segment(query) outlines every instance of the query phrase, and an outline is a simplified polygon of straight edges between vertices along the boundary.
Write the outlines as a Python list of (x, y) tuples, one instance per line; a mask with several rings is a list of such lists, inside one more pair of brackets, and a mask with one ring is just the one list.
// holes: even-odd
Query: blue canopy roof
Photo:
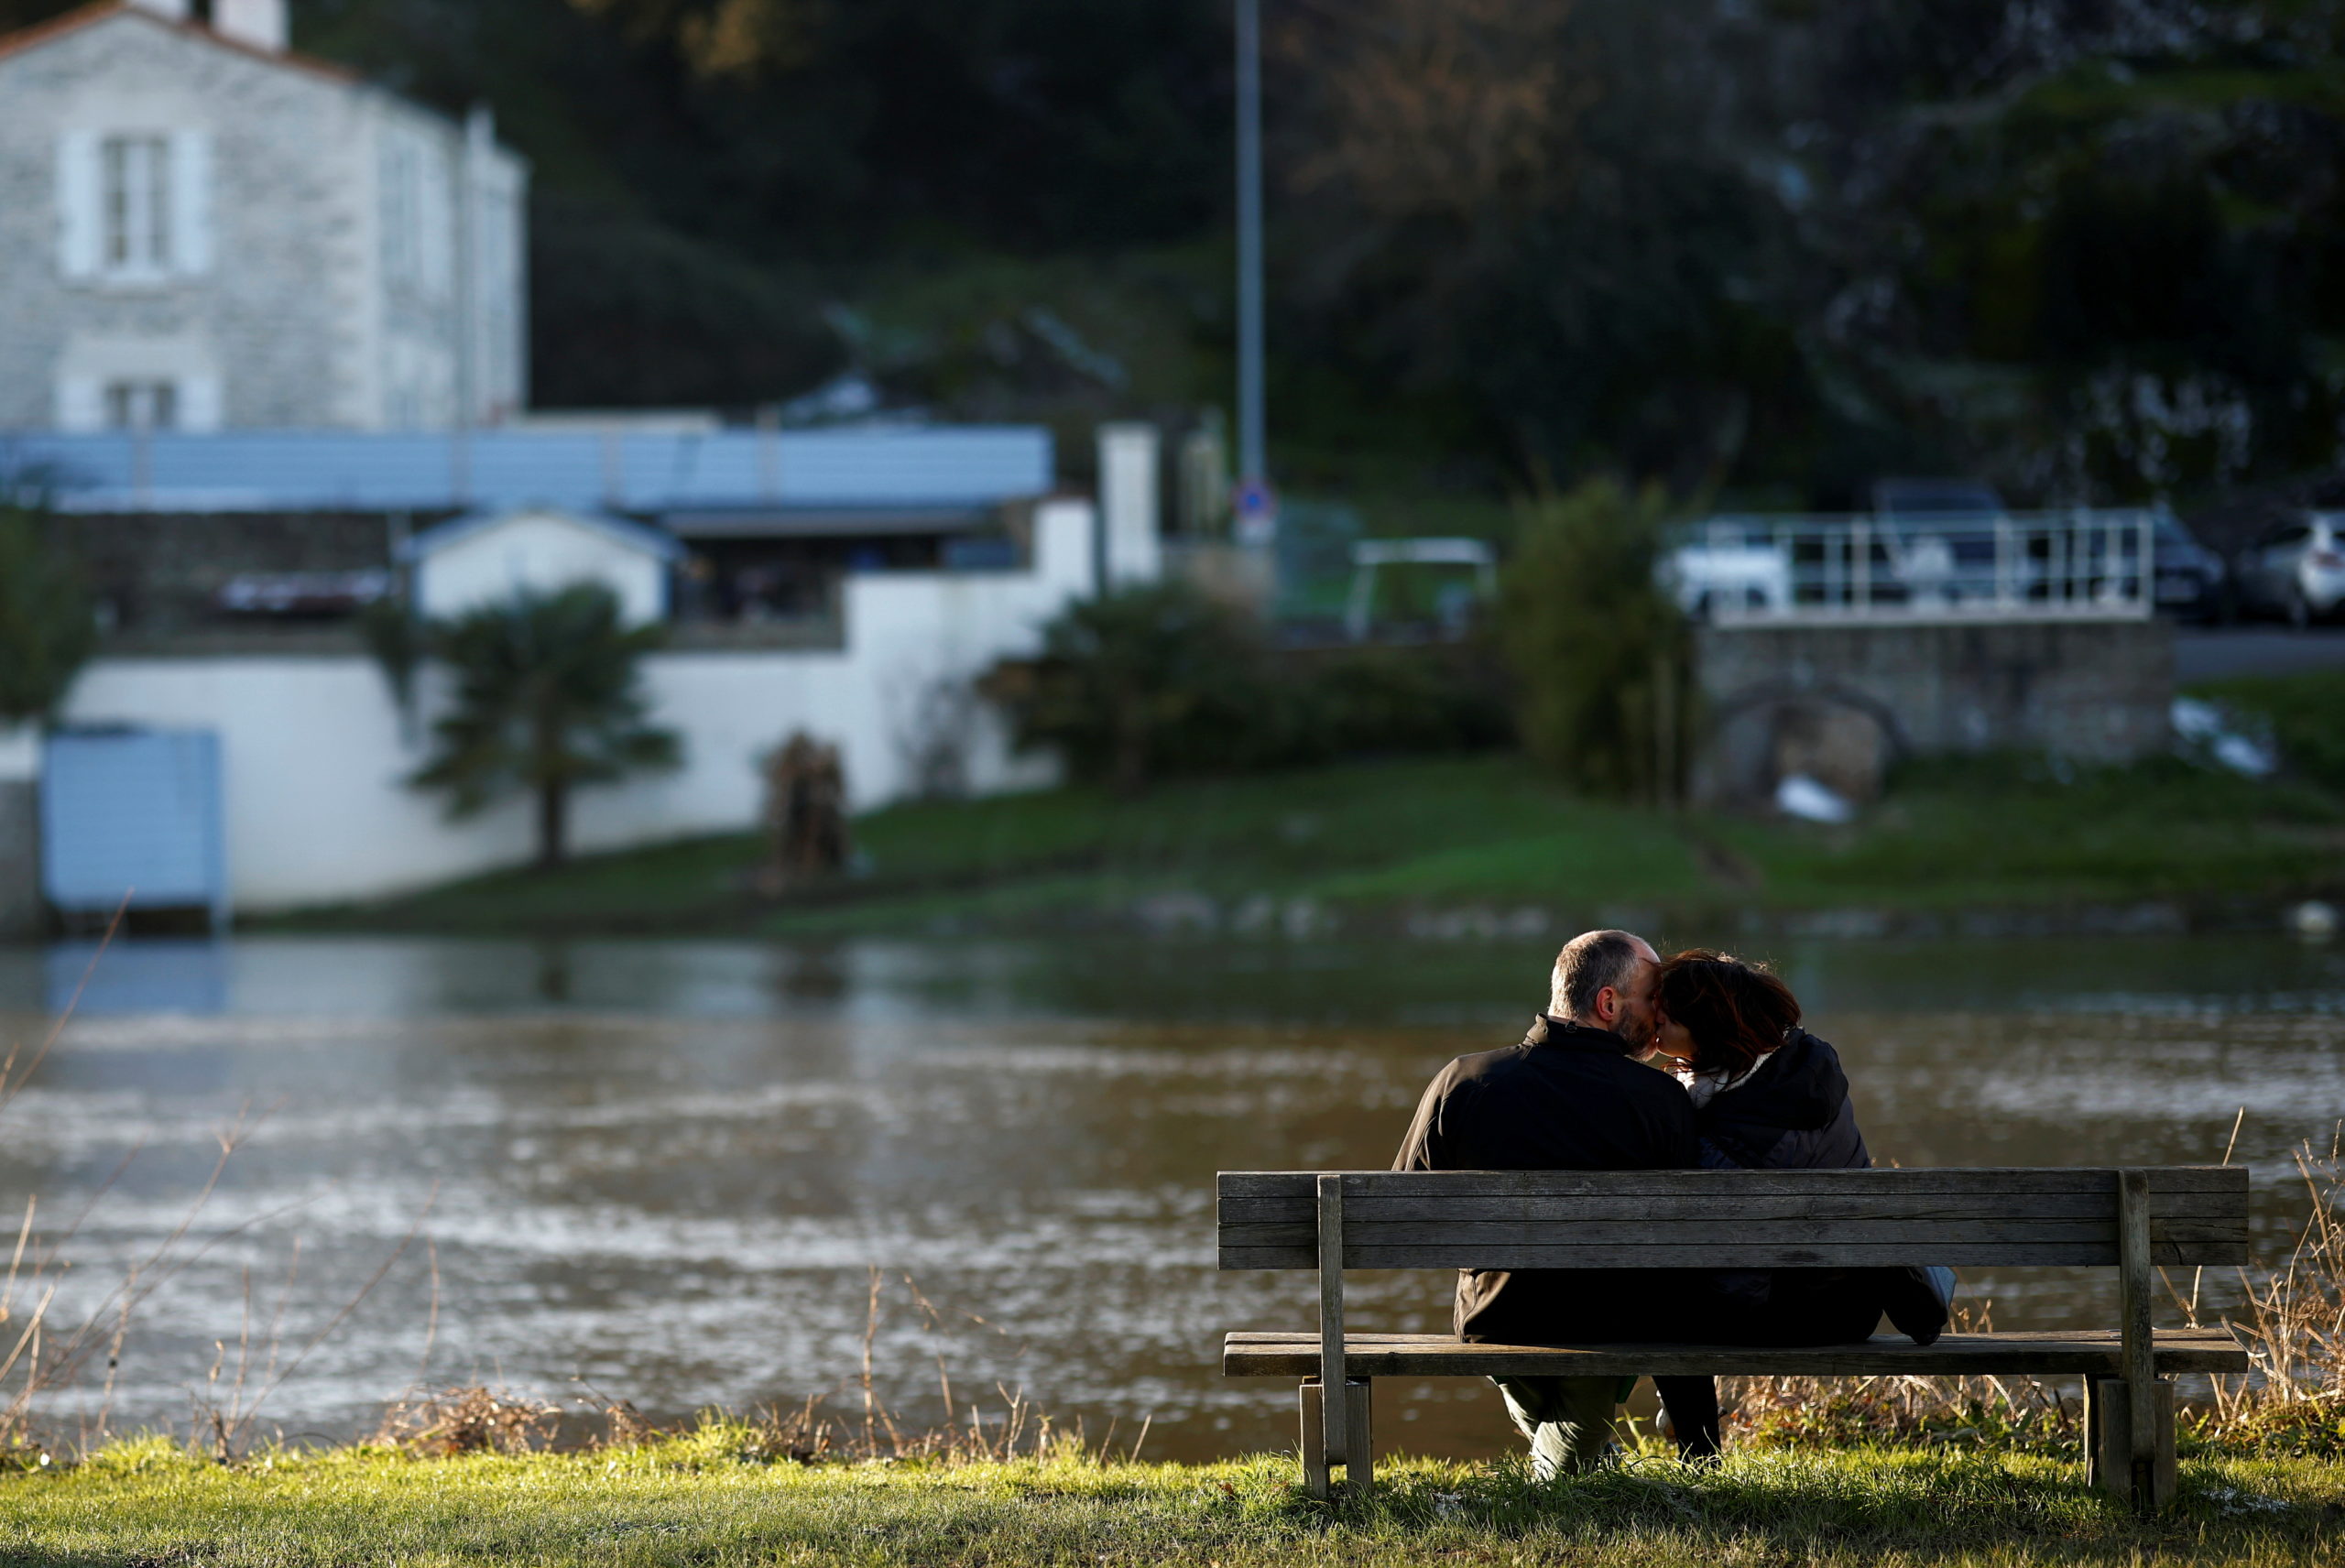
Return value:
[(540, 505), (648, 514), (711, 506), (974, 506), (1044, 494), (1054, 482), (1051, 432), (1039, 427), (949, 427), (774, 432), (745, 430), (672, 433), (515, 430), (380, 433), (289, 432), (26, 434), (0, 436), (0, 480), (43, 485), (61, 509), (75, 511), (425, 511)]

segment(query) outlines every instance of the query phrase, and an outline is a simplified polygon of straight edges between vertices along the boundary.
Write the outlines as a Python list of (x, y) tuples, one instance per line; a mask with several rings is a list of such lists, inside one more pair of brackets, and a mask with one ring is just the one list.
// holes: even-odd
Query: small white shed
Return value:
[(511, 597), (518, 590), (550, 593), (584, 582), (602, 583), (616, 593), (629, 625), (657, 621), (666, 617), (670, 565), (683, 550), (678, 540), (667, 532), (604, 513), (540, 506), (480, 511), (435, 527), (409, 539), (401, 556), (413, 571), (413, 603), (423, 615), (442, 619)]

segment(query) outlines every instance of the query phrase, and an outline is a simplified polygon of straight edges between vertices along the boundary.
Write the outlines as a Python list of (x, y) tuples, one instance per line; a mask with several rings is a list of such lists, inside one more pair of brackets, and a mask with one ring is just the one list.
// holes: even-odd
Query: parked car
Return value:
[(2345, 600), (2345, 513), (2307, 512), (2268, 529), (2245, 550), (2238, 561), (2236, 585), (2242, 608), (2252, 613), (2277, 614), (2297, 626), (2331, 617)]
[(1789, 613), (1794, 604), (1793, 569), (1789, 553), (1771, 539), (1723, 522), (1713, 522), (1695, 529), (1664, 557), (1658, 575), (1685, 615), (1697, 620), (1750, 612)]
[(2220, 555), (2200, 543), (2184, 524), (2168, 513), (2160, 512), (2153, 532), (2154, 593), (2156, 610), (2192, 619), (2212, 619), (2221, 609), (2226, 570)]
[[(2066, 548), (2074, 554), (2057, 556), (2043, 514), (2015, 518), (1993, 486), (1968, 480), (1886, 480), (1873, 486), (1874, 516), (1882, 521), (1891, 567), (1909, 594), (1934, 593), (1953, 600), (1992, 598), (2006, 591), (2023, 599), (2060, 592), (2132, 598), (2137, 592), (2138, 548), (2130, 533), (2106, 534), (2089, 528)], [(2220, 608), (2225, 571), (2221, 558), (2203, 546), (2178, 519), (2161, 508), (2153, 517), (2151, 538), (2154, 604), (2159, 611), (2192, 618), (2211, 618)], [(2018, 528), (2010, 546), (2015, 557), (2003, 567), (2006, 582), (1999, 583), (1997, 561), (1999, 524)], [(2068, 588), (2051, 581), (2065, 569)]]

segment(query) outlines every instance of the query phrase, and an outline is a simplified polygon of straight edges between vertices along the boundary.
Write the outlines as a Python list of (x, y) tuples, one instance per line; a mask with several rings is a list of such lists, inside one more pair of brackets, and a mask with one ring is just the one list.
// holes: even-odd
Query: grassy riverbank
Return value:
[(68, 1471), (0, 1476), (0, 1563), (243, 1565), (853, 1563), (870, 1564), (1327, 1563), (1367, 1564), (1572, 1563), (1592, 1568), (1665, 1568), (1669, 1565), (2212, 1563), (2262, 1565), (2333, 1561), (2345, 1548), (2345, 1466), (2311, 1461), (2186, 1461), (2181, 1504), (2149, 1524), (2082, 1486), (2078, 1467), (2045, 1459), (1925, 1450), (1757, 1454), (1702, 1474), (1663, 1460), (1539, 1488), (1515, 1468), (1406, 1462), (1383, 1472), (1371, 1501), (1326, 1507), (1301, 1496), (1289, 1460), (1268, 1457), (1219, 1465), (1099, 1464), (1074, 1458), (1003, 1463), (808, 1465), (743, 1458), (723, 1425), (655, 1446), (569, 1454), (412, 1460), (388, 1449), (261, 1458), (224, 1469), (158, 1442), (118, 1445)]
[(1838, 829), (1753, 817), (1666, 812), (1574, 800), (1514, 756), (1497, 756), (1362, 764), (1287, 774), (1172, 782), (1134, 800), (1087, 789), (890, 808), (856, 822), (861, 874), (783, 900), (759, 900), (746, 888), (758, 843), (742, 834), (580, 860), (562, 871), (500, 873), (373, 905), (308, 912), (278, 923), (302, 928), (491, 934), (698, 934), (944, 933), (1099, 927), (1308, 932), (1336, 927), (1468, 931), (1611, 918), (1741, 919), (1849, 910), (1896, 917), (2202, 906), (2334, 893), (2345, 881), (2345, 797), (2312, 779), (2250, 780), (2167, 759), (2121, 769), (2053, 771), (2041, 763), (1995, 757), (1909, 768), (1860, 822)]

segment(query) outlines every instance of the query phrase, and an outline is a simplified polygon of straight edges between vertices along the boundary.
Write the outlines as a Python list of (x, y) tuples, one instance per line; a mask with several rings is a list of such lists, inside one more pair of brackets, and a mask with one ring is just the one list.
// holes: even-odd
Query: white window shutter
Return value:
[(72, 279), (94, 278), (101, 269), (101, 164), (98, 135), (91, 131), (67, 131), (58, 138), (55, 195), (58, 222), (59, 268), (62, 277)]
[(182, 277), (199, 277), (210, 272), (213, 259), (211, 137), (204, 132), (180, 130), (170, 136), (170, 226), (173, 270)]
[(213, 431), (222, 428), (224, 412), (223, 384), (218, 375), (206, 373), (182, 376), (176, 382), (178, 429), (193, 432)]

